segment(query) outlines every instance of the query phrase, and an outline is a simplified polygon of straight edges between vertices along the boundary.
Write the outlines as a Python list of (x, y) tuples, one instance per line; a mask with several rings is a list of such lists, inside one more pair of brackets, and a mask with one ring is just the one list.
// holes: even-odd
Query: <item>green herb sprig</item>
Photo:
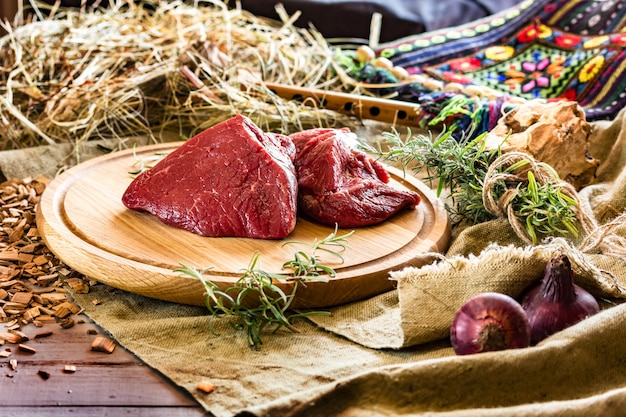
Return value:
[(556, 187), (551, 183), (538, 184), (533, 173), (529, 171), (527, 188), (518, 187), (519, 192), (516, 197), (519, 201), (514, 204), (517, 209), (515, 214), (524, 223), (526, 232), (531, 240), (532, 244), (536, 245), (542, 236), (549, 236), (554, 234), (567, 235), (578, 237), (578, 221), (575, 209), (577, 202), (565, 193), (560, 187)]
[[(477, 224), (500, 217), (507, 217), (517, 234), (526, 242), (535, 245), (544, 237), (555, 236), (578, 237), (582, 221), (578, 200), (572, 186), (561, 181), (555, 170), (547, 164), (536, 161), (529, 155), (519, 152), (503, 154), (498, 147), (491, 149), (486, 148), (486, 132), (473, 139), (458, 139), (452, 136), (452, 132), (446, 130), (436, 137), (422, 135), (412, 135), (409, 129), (405, 140), (395, 131), (383, 133), (383, 142), (375, 145), (360, 143), (362, 149), (392, 163), (399, 163), (404, 170), (412, 169), (417, 176), (424, 179), (440, 198), (445, 190), (448, 194), (444, 202), (453, 225), (466, 224)], [(540, 175), (541, 181), (537, 180), (536, 175)]]
[(382, 133), (384, 146), (379, 142), (374, 146), (363, 143), (359, 144), (363, 150), (387, 161), (400, 164), (405, 171), (410, 168), (432, 187), (436, 189), (437, 197), (441, 197), (445, 190), (448, 194), (444, 203), (454, 225), (464, 222), (475, 224), (496, 218), (493, 214), (485, 210), (482, 200), (483, 181), (491, 163), (500, 155), (499, 149), (486, 150), (484, 141), (485, 133), (471, 140), (456, 140), (452, 131), (444, 131), (434, 138), (423, 134), (413, 135), (409, 128), (405, 139), (396, 130)]
[[(282, 245), (298, 245), (310, 248), (308, 253), (303, 250), (295, 250), (293, 259), (284, 263), (283, 268), (292, 269), (292, 274), (276, 274), (265, 271), (258, 267), (260, 256), (258, 252), (253, 255), (247, 267), (243, 269), (241, 277), (230, 287), (224, 290), (214, 283), (206, 279), (204, 274), (212, 268), (198, 270), (183, 264), (175, 272), (198, 279), (203, 283), (206, 293), (206, 306), (212, 317), (230, 317), (230, 323), (233, 328), (246, 332), (249, 345), (254, 348), (259, 348), (263, 344), (261, 334), (268, 326), (277, 329), (284, 327), (294, 332), (299, 332), (292, 324), (293, 318), (331, 314), (323, 311), (294, 312), (290, 310), (299, 285), (305, 285), (305, 281), (318, 281), (325, 282), (336, 275), (335, 269), (321, 263), (319, 256), (320, 252), (329, 254), (343, 262), (341, 252), (347, 248), (347, 239), (354, 231), (339, 236), (337, 228), (326, 237), (310, 244), (290, 240)], [(294, 282), (292, 293), (286, 294), (277, 283), (279, 281)]]
[(347, 238), (352, 235), (354, 231), (342, 235), (338, 235), (338, 228), (335, 226), (335, 230), (322, 240), (315, 239), (311, 244), (295, 241), (287, 241), (282, 246), (293, 245), (304, 246), (310, 248), (310, 254), (302, 250), (294, 250), (294, 259), (288, 261), (283, 264), (283, 268), (288, 268), (293, 270), (291, 280), (295, 279), (304, 278), (312, 279), (325, 274), (330, 277), (337, 275), (333, 269), (321, 263), (319, 257), (318, 253), (322, 252), (337, 258), (340, 263), (344, 263), (344, 259), (341, 254), (347, 247)]
[(561, 236), (577, 238), (579, 234), (579, 228), (583, 228), (584, 214), (579, 208), (579, 199), (576, 191), (571, 184), (561, 181), (557, 173), (550, 165), (535, 160), (526, 153), (514, 151), (503, 155), (493, 162), (486, 177), (483, 192), (483, 201), (488, 211), (502, 217), (507, 217), (511, 225), (519, 237), (529, 244), (536, 245), (541, 239), (551, 236)]

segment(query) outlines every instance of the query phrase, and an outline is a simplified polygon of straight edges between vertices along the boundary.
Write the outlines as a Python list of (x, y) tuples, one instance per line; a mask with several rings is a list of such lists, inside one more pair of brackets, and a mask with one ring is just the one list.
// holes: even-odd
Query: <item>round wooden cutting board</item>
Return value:
[[(150, 214), (127, 209), (121, 202), (122, 195), (132, 180), (130, 173), (137, 158), (150, 158), (160, 153), (168, 152), (183, 144), (179, 142), (146, 146), (137, 149), (117, 152), (93, 159), (72, 168), (54, 179), (43, 193), (37, 216), (37, 225), (48, 247), (68, 266), (95, 280), (123, 290), (163, 300), (195, 305), (205, 305), (204, 286), (199, 280), (173, 272), (183, 264), (200, 270), (207, 268), (206, 278), (224, 289), (232, 286), (257, 252), (260, 256), (256, 267), (268, 272), (288, 274), (281, 265), (292, 258), (295, 249), (308, 250), (303, 246), (283, 245), (287, 241), (311, 243), (316, 239), (320, 240), (332, 233), (334, 229), (299, 218), (295, 230), (284, 240), (267, 240), (243, 238), (207, 238), (163, 224)], [(415, 210), (404, 210), (385, 222), (376, 226), (356, 229), (347, 240), (348, 248), (342, 253), (343, 263), (332, 257), (321, 257), (321, 262), (334, 268), (337, 274), (327, 282), (311, 282), (298, 286), (293, 308), (313, 308), (333, 306), (370, 297), (394, 288), (387, 273), (408, 266), (419, 266), (432, 259), (427, 253), (444, 251), (450, 243), (450, 227), (447, 214), (442, 204), (425, 184), (411, 176), (404, 177), (400, 170), (388, 166), (394, 187), (416, 191), (422, 198)], [(280, 282), (284, 291), (291, 294), (293, 283)], [(352, 230), (339, 230), (340, 235)]]

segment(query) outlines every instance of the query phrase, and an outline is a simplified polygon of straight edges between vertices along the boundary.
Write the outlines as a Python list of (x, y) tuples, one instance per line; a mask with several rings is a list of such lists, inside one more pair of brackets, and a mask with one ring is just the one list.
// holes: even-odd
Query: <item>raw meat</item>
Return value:
[(298, 209), (300, 213), (326, 225), (337, 225), (342, 228), (368, 226), (382, 222), (404, 208), (413, 209), (420, 201), (419, 194), (408, 190), (399, 190), (388, 184), (390, 177), (383, 165), (373, 160), (364, 153), (356, 149), (357, 136), (348, 129), (317, 128), (307, 130), (290, 135), (296, 149), (295, 163), (298, 179)]
[(152, 168), (140, 174), (129, 186), (122, 197), (123, 204), (130, 209), (150, 212), (165, 224), (189, 231), (202, 236), (219, 237), (244, 237), (270, 239), (285, 238), (295, 228), (297, 203), (297, 180), (294, 166), (295, 148), (289, 137), (277, 134), (265, 133), (245, 116), (238, 115), (203, 131), (183, 144)]

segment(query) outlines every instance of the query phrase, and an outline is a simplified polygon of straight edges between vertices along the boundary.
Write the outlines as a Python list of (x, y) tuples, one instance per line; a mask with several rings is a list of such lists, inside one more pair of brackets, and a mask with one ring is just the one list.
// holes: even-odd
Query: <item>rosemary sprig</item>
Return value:
[[(536, 245), (541, 238), (558, 235), (578, 237), (581, 223), (579, 206), (571, 186), (562, 182), (554, 169), (548, 165), (534, 160), (530, 155), (520, 156), (518, 152), (513, 160), (519, 160), (508, 165), (500, 161), (507, 160), (499, 148), (485, 149), (487, 131), (473, 139), (455, 139), (450, 131), (444, 131), (435, 138), (424, 135), (412, 135), (410, 129), (405, 140), (395, 131), (383, 133), (385, 148), (379, 142), (376, 147), (361, 143), (363, 149), (385, 160), (401, 164), (405, 170), (409, 167), (420, 177), (424, 177), (440, 198), (445, 190), (449, 193), (444, 202), (453, 224), (476, 224), (502, 216), (506, 217), (523, 240)], [(487, 188), (491, 204), (486, 208), (485, 195)], [(533, 170), (540, 172), (542, 182), (536, 180)], [(493, 205), (502, 205), (508, 207), (493, 207)], [(568, 187), (567, 193), (562, 189)]]
[[(338, 236), (336, 229), (324, 239), (309, 244), (290, 240), (283, 245), (300, 245), (310, 247), (310, 252), (295, 250), (294, 259), (284, 263), (283, 268), (292, 269), (292, 274), (276, 274), (265, 271), (258, 267), (260, 256), (258, 252), (253, 255), (247, 268), (243, 269), (241, 277), (230, 287), (224, 290), (214, 283), (206, 279), (204, 275), (210, 268), (199, 270), (183, 264), (175, 272), (198, 279), (203, 283), (206, 293), (206, 306), (212, 317), (230, 317), (230, 325), (237, 330), (245, 331), (251, 348), (259, 348), (262, 343), (261, 333), (269, 326), (276, 329), (284, 327), (294, 332), (299, 332), (292, 324), (293, 318), (317, 315), (327, 315), (331, 313), (319, 311), (294, 312), (289, 309), (296, 294), (298, 286), (312, 280), (324, 282), (337, 274), (334, 269), (321, 263), (318, 252), (330, 254), (343, 262), (340, 252), (347, 248), (347, 239), (353, 232)], [(294, 281), (293, 290), (288, 295), (275, 283), (279, 281)]]
[[(318, 252), (323, 252), (332, 256), (338, 259), (341, 264), (344, 260), (341, 254), (347, 247), (347, 238), (355, 232), (353, 231), (343, 235), (338, 235), (338, 227), (336, 226), (334, 231), (322, 240), (316, 240), (311, 244), (295, 241), (287, 241), (282, 246), (291, 245), (298, 245), (310, 248), (310, 255), (302, 250), (298, 250), (294, 251), (294, 259), (288, 261), (283, 264), (283, 268), (291, 268), (293, 271), (292, 275), (296, 278), (309, 277), (307, 278), (319, 277), (322, 273), (334, 278), (336, 274), (332, 268), (320, 263)], [(339, 248), (337, 250), (330, 248)]]
[(541, 237), (556, 235), (579, 237), (578, 227), (579, 223), (576, 214), (577, 202), (553, 184), (549, 182), (538, 184), (533, 173), (529, 171), (526, 187), (518, 185), (516, 194), (511, 203), (514, 210), (515, 215), (525, 227), (526, 232), (531, 239), (533, 245), (537, 244)]
[(415, 135), (408, 129), (406, 139), (402, 138), (396, 130), (382, 133), (386, 150), (379, 142), (376, 147), (361, 143), (360, 145), (364, 150), (390, 162), (400, 163), (404, 171), (409, 167), (428, 183), (431, 188), (436, 188), (437, 197), (441, 197), (445, 190), (448, 194), (448, 198), (444, 203), (454, 225), (464, 221), (474, 224), (494, 219), (494, 215), (485, 210), (482, 200), (483, 181), (491, 163), (500, 155), (499, 149), (485, 150), (484, 133), (473, 139), (457, 140), (451, 131), (444, 131), (435, 138), (421, 134)]

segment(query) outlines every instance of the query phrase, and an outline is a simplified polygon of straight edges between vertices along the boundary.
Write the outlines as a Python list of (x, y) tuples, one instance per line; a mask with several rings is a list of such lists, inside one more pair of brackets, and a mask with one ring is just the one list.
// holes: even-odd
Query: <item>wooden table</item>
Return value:
[[(18, 344), (6, 343), (0, 347), (0, 352), (11, 350), (10, 357), (0, 357), (0, 415), (8, 417), (37, 416), (53, 417), (70, 416), (90, 417), (121, 416), (125, 415), (153, 417), (183, 417), (207, 416), (202, 407), (185, 391), (176, 386), (119, 345), (110, 354), (91, 350), (92, 340), (98, 336), (107, 337), (107, 333), (83, 315), (76, 315), (74, 327), (65, 329), (56, 324), (44, 324), (42, 328), (27, 324), (22, 330), (29, 339), (23, 343), (35, 349), (34, 354), (19, 350)], [(65, 370), (65, 366), (75, 367), (75, 372)]]

